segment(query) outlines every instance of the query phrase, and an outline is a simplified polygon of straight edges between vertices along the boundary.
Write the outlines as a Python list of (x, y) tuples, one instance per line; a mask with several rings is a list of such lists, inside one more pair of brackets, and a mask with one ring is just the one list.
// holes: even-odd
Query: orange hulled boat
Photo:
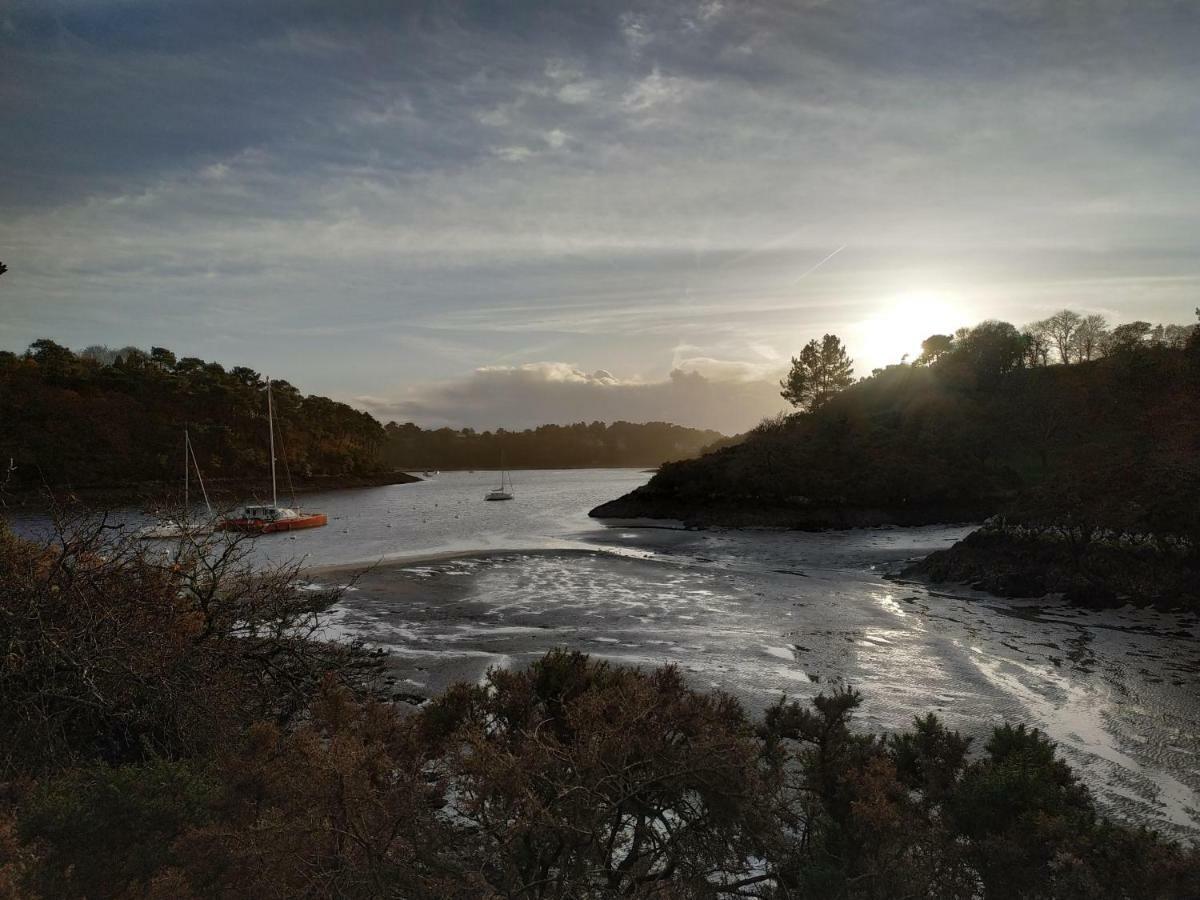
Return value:
[(318, 527), (326, 525), (328, 521), (326, 514), (313, 512), (306, 512), (290, 508), (265, 505), (246, 506), (238, 516), (225, 519), (221, 526), (226, 530), (264, 534)]
[[(273, 418), (273, 406), (270, 378), (267, 383), (268, 417), (269, 421), (272, 489), (272, 504), (246, 505), (238, 515), (221, 520), (220, 527), (226, 530), (257, 534), (267, 534), (325, 526), (329, 520), (325, 514), (278, 506), (276, 476), (275, 433)], [(293, 505), (295, 500), (293, 488)]]

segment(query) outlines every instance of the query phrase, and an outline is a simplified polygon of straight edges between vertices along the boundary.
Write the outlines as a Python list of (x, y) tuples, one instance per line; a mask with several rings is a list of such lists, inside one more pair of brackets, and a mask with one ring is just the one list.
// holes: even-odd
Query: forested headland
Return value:
[[(49, 340), (37, 340), (24, 354), (0, 353), (0, 464), (9, 469), (7, 490), (67, 489), (137, 495), (182, 483), (185, 426), (206, 481), (218, 489), (224, 482), (241, 488), (269, 486), (270, 461), (266, 382), (261, 374), (244, 366), (229, 368), (193, 357), (177, 358), (170, 350), (95, 347), (76, 353)], [(384, 460), (385, 433), (372, 416), (322, 396), (303, 394), (285, 380), (271, 380), (281, 484), (340, 486), (387, 477), (391, 471)]]
[(523, 670), (491, 669), (481, 684), (460, 684), (415, 709), (398, 699), (383, 658), (360, 645), (320, 641), (321, 614), (339, 592), (309, 590), (296, 565), (251, 568), (238, 541), (185, 542), (172, 560), (93, 521), (78, 520), (38, 543), (17, 539), (0, 522), (0, 709), (0, 896), (17, 898), (348, 898), (687, 897), (732, 900), (1029, 897), (1184, 900), (1200, 881), (1200, 854), (1158, 834), (1109, 819), (1045, 735), (1020, 725), (1000, 725), (978, 745), (929, 715), (894, 735), (865, 733), (854, 723), (860, 695), (843, 686), (803, 703), (781, 697), (761, 715), (751, 714), (730, 694), (690, 688), (678, 668), (624, 669), (571, 652), (553, 651)]
[(711, 445), (727, 439), (719, 432), (685, 427), (662, 422), (634, 423), (620, 421), (609, 424), (598, 422), (543, 426), (518, 432), (499, 429), (494, 432), (444, 428), (424, 430), (412, 423), (398, 424), (390, 421), (385, 428), (387, 439), (385, 458), (393, 467), (410, 470), (499, 468), (502, 463), (510, 468), (641, 467), (655, 467), (667, 461), (691, 458), (698, 455)]
[(1200, 330), (1193, 326), (1154, 327), (1141, 321), (1111, 329), (1064, 310), (1065, 326), (1056, 332), (1045, 322), (1024, 330), (992, 320), (951, 335), (931, 335), (920, 358), (851, 382), (844, 348), (815, 340), (797, 360), (782, 389), (801, 411), (762, 423), (744, 442), (694, 460), (665, 465), (647, 486), (592, 511), (597, 517), (669, 517), (706, 525), (768, 525), (803, 528), (979, 521), (994, 516), (987, 531), (927, 561), (927, 574), (1026, 596), (1059, 589), (1093, 601), (1196, 602), (1200, 573)]

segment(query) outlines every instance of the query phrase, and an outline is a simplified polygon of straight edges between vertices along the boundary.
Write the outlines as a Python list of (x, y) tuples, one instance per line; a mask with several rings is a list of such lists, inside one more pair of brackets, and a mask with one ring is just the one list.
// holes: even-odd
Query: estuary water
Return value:
[[(329, 616), (326, 633), (330, 638), (357, 638), (390, 651), (396, 692), (414, 701), (458, 680), (478, 680), (490, 666), (521, 666), (553, 646), (572, 647), (627, 665), (678, 664), (696, 687), (727, 689), (757, 712), (783, 694), (803, 699), (838, 685), (852, 685), (865, 695), (858, 726), (878, 730), (896, 729), (931, 711), (980, 742), (1001, 721), (1024, 722), (1047, 731), (1109, 812), (1183, 837), (1200, 838), (1200, 622), (1197, 617), (1124, 609), (1093, 613), (1053, 602), (1008, 601), (964, 590), (940, 590), (894, 577), (905, 562), (955, 542), (972, 527), (885, 528), (823, 533), (691, 530), (661, 522), (600, 523), (587, 517), (588, 509), (632, 489), (650, 476), (638, 470), (516, 471), (516, 500), (495, 504), (482, 501), (496, 473), (445, 473), (420, 483), (306, 496), (302, 505), (329, 514), (328, 528), (258, 539), (253, 552), (265, 562), (304, 557), (316, 584), (352, 584)], [(25, 519), (17, 527), (35, 531), (40, 523)]]

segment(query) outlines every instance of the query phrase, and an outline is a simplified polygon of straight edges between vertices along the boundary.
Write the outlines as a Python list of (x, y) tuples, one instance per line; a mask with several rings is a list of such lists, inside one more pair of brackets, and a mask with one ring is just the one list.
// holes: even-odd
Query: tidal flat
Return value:
[[(1200, 838), (1200, 623), (1196, 618), (1128, 608), (1094, 613), (1051, 601), (1009, 601), (967, 591), (946, 591), (894, 577), (905, 562), (961, 538), (965, 527), (891, 528), (809, 534), (763, 531), (688, 531), (627, 525), (578, 534), (578, 548), (460, 553), (378, 565), (362, 573), (329, 615), (326, 634), (332, 638), (358, 638), (389, 651), (394, 691), (411, 702), (434, 695), (457, 680), (478, 681), (489, 667), (522, 667), (552, 647), (569, 647), (627, 666), (679, 665), (696, 687), (728, 690), (756, 713), (782, 695), (805, 698), (839, 685), (851, 685), (866, 696), (858, 727), (886, 732), (930, 711), (981, 743), (996, 723), (1021, 722), (1044, 729), (1110, 813), (1182, 838)], [(342, 583), (353, 565), (312, 574), (318, 583)]]

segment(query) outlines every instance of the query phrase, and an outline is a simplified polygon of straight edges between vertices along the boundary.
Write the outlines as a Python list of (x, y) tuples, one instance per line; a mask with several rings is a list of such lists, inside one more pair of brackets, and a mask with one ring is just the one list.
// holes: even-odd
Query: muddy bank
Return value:
[(690, 527), (754, 528), (767, 527), (805, 531), (890, 526), (916, 526), (979, 522), (996, 510), (978, 505), (929, 505), (895, 508), (872, 507), (818, 507), (801, 504), (784, 504), (705, 502), (683, 500), (671, 494), (653, 490), (646, 486), (592, 509), (588, 515), (598, 519), (665, 519), (679, 521)]
[(1154, 545), (1131, 546), (1112, 541), (1075, 542), (1059, 538), (1021, 534), (985, 526), (947, 549), (937, 551), (903, 570), (902, 574), (920, 577), (935, 583), (958, 583), (1001, 596), (1027, 598), (1059, 592), (1068, 603), (1092, 609), (1114, 608), (1126, 604), (1163, 609), (1200, 610), (1200, 559), (1194, 551), (1166, 550)]
[[(125, 506), (167, 506), (178, 504), (182, 498), (182, 486), (177, 482), (169, 483), (149, 481), (125, 484), (33, 486), (23, 485), (5, 492), (3, 496), (4, 506), (29, 510), (45, 510), (54, 502), (79, 502), (96, 507)], [(404, 471), (386, 472), (354, 475), (312, 476), (294, 479), (295, 493), (304, 494), (322, 491), (375, 487), (418, 482), (423, 480)], [(205, 478), (204, 485), (214, 506), (227, 506), (245, 502), (248, 497), (270, 497), (270, 481), (262, 478), (239, 479)], [(191, 499), (195, 502), (200, 496), (199, 486), (193, 481)]]

